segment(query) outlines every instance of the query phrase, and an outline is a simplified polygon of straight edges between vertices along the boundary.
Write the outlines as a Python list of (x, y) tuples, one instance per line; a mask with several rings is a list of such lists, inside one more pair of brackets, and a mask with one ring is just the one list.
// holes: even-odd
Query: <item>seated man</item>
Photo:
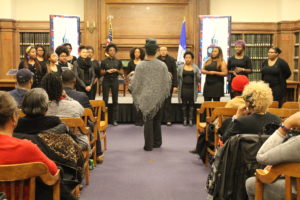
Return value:
[(76, 82), (76, 78), (74, 72), (70, 70), (65, 70), (62, 74), (62, 76), (63, 88), (67, 95), (73, 99), (77, 101), (85, 108), (90, 108), (91, 106), (88, 96), (84, 92), (76, 91), (75, 86)]
[(247, 133), (251, 133), (255, 134), (262, 133), (265, 125), (273, 123), (276, 124), (281, 124), (281, 119), (277, 116), (267, 112), (266, 111), (271, 104), (273, 100), (272, 91), (269, 86), (265, 83), (261, 81), (252, 81), (245, 87), (242, 95), (245, 101), (245, 105), (238, 108), (237, 114), (233, 116), (231, 121), (222, 138), (223, 143), (232, 136), (238, 134)]
[(9, 93), (15, 100), (18, 104), (19, 108), (22, 104), (23, 98), (29, 89), (30, 91), (33, 81), (33, 75), (31, 71), (27, 69), (19, 69), (16, 75), (17, 84), (15, 89), (9, 92)]

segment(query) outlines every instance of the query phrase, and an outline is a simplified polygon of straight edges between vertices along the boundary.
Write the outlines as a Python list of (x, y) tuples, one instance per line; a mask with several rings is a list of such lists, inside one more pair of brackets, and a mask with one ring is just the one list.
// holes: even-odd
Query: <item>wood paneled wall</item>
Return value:
[[(117, 44), (119, 48), (118, 57), (122, 59), (129, 59), (129, 50), (133, 47), (144, 47), (145, 39), (150, 38), (156, 38), (161, 46), (167, 46), (170, 54), (176, 58), (177, 54), (178, 46), (182, 22), (184, 18), (186, 19), (187, 29), (187, 45), (192, 51), (197, 52), (198, 46), (197, 36), (199, 32), (197, 16), (201, 14), (209, 14), (209, 0), (100, 0), (87, 0), (85, 8), (85, 21), (95, 21), (99, 28), (96, 33), (86, 33), (90, 40), (85, 41), (91, 45), (95, 44), (99, 44), (97, 51), (98, 58), (103, 59), (104, 57), (104, 48), (106, 44), (109, 23), (108, 16), (113, 16), (112, 24), (113, 28), (113, 42)], [(98, 19), (94, 17), (98, 15)]]

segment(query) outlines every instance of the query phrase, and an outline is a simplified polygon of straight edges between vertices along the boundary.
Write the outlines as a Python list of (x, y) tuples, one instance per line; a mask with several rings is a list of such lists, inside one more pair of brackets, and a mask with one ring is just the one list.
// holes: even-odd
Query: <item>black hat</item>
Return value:
[(32, 79), (33, 75), (31, 71), (27, 69), (24, 68), (24, 69), (17, 70), (19, 71), (16, 73), (16, 76), (17, 82), (22, 84), (26, 83), (30, 80)]
[(146, 38), (146, 42), (145, 47), (146, 49), (149, 48), (153, 49), (154, 47), (155, 49), (159, 48), (159, 44), (158, 46), (156, 39), (152, 38), (148, 38), (147, 40)]

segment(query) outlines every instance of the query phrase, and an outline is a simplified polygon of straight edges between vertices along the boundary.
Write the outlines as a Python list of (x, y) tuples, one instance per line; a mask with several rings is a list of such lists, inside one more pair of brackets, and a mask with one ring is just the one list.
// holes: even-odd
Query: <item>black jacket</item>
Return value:
[(76, 85), (80, 91), (85, 91), (85, 88), (88, 86), (92, 86), (94, 82), (95, 76), (95, 70), (93, 66), (91, 61), (89, 60), (86, 62), (82, 62), (87, 65), (83, 65), (80, 61), (83, 59), (79, 57), (73, 64), (73, 70), (76, 77)]
[(247, 195), (246, 191), (245, 184), (246, 179), (254, 175), (255, 170), (259, 168), (263, 168), (264, 166), (259, 164), (256, 160), (256, 155), (259, 149), (269, 136), (270, 135), (244, 134), (236, 135), (230, 138), (219, 150), (215, 157), (213, 164), (212, 169), (208, 177), (206, 186), (209, 194), (212, 195), (214, 200), (238, 200), (247, 199)]
[(171, 56), (167, 55), (164, 60), (161, 55), (156, 58), (164, 62), (164, 64), (165, 62), (168, 68), (168, 70), (172, 75), (172, 87), (178, 87), (177, 74), (177, 69), (176, 60)]
[(275, 124), (279, 124), (281, 123), (281, 119), (277, 116), (270, 113), (267, 113), (264, 115), (257, 114), (253, 113), (253, 114), (246, 116), (241, 117), (232, 121), (228, 126), (223, 136), (222, 137), (222, 141), (224, 142), (230, 137), (238, 134), (247, 133), (251, 133), (256, 134), (261, 133), (263, 132), (263, 128), (268, 124), (274, 123)]
[(77, 91), (74, 89), (66, 87), (64, 87), (64, 89), (68, 96), (77, 101), (85, 108), (91, 108), (91, 104), (90, 104), (88, 96), (83, 92)]

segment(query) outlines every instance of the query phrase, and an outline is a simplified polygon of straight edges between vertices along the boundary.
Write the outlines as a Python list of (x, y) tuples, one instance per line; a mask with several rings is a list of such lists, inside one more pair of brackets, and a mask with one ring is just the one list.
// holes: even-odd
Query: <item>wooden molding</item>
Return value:
[(190, 3), (190, 0), (105, 0), (105, 4), (128, 4), (132, 3), (137, 4), (185, 4)]

